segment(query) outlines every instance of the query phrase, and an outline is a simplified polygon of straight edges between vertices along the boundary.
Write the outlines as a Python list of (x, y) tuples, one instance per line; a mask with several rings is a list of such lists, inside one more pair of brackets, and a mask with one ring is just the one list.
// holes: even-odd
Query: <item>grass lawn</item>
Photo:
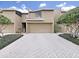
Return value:
[(8, 34), (10, 35), (6, 35), (1, 38), (0, 39), (0, 49), (4, 48), (5, 47), (16, 40), (23, 36), (24, 35), (18, 34)]
[(74, 38), (69, 34), (61, 34), (58, 36), (60, 36), (71, 42), (76, 44), (79, 45), (79, 39), (78, 38)]

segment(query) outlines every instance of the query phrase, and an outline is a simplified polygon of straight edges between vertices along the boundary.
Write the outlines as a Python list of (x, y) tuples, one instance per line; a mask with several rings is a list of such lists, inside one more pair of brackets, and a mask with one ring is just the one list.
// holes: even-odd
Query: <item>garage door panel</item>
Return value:
[(40, 32), (44, 33), (48, 32), (52, 32), (52, 24), (34, 24), (30, 23), (32, 24), (28, 24), (28, 32), (37, 33), (39, 32), (42, 33)]

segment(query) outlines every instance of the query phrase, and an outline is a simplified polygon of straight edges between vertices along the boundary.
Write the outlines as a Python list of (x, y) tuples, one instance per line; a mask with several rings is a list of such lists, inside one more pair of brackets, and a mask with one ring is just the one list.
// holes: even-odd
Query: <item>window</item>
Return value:
[(17, 11), (16, 10), (16, 14), (20, 16), (22, 16), (21, 12)]
[(36, 17), (41, 17), (41, 12), (40, 11), (36, 11), (36, 13), (35, 11)]

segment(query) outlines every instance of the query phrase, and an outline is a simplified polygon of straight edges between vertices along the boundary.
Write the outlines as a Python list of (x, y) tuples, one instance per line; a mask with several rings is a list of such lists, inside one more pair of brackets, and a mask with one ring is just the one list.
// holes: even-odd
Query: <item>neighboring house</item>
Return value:
[(58, 10), (47, 9), (43, 9), (34, 11), (29, 11), (29, 13), (22, 13), (18, 11), (9, 9), (4, 9), (0, 11), (0, 15), (1, 14), (10, 19), (12, 23), (13, 24), (8, 25), (8, 27), (4, 30), (3, 31), (3, 32), (14, 33), (18, 32), (31, 33), (50, 33), (54, 32), (54, 25), (57, 20), (56, 20), (61, 14), (62, 16), (62, 12)]

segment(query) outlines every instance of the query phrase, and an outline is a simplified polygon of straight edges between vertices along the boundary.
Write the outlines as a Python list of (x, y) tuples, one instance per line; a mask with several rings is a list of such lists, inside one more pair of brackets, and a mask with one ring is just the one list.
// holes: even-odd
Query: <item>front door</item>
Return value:
[(22, 23), (22, 32), (25, 33), (26, 31), (26, 23)]

